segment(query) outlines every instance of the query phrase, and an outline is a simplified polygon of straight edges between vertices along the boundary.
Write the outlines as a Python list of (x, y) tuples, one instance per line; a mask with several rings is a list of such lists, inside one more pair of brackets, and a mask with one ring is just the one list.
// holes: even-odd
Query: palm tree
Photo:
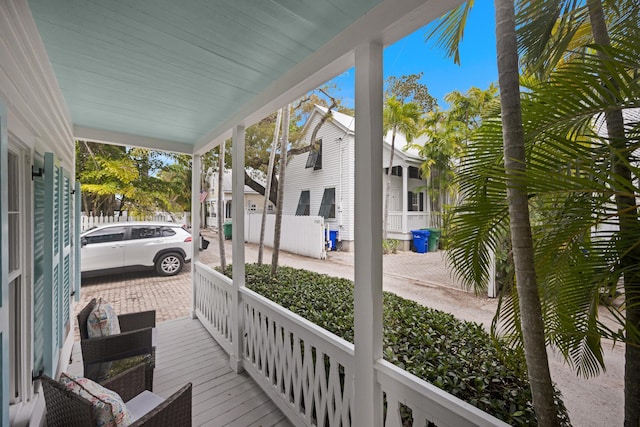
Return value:
[[(638, 425), (640, 402), (640, 371), (638, 364), (638, 295), (638, 220), (634, 199), (639, 192), (637, 181), (638, 171), (633, 162), (633, 149), (638, 145), (637, 120), (622, 122), (628, 131), (620, 133), (620, 110), (640, 107), (637, 74), (638, 62), (638, 3), (633, 1), (614, 2), (558, 0), (520, 3), (518, 33), (525, 68), (531, 75), (521, 81), (528, 86), (524, 96), (523, 110), (527, 148), (527, 176), (529, 203), (536, 207), (534, 221), (535, 257), (547, 342), (557, 346), (581, 375), (595, 375), (604, 364), (600, 339), (606, 337), (627, 342), (625, 381), (625, 424)], [(459, 181), (467, 202), (456, 210), (453, 223), (458, 247), (448, 253), (467, 283), (481, 283), (487, 276), (486, 264), (489, 249), (495, 248), (507, 230), (507, 206), (500, 202), (506, 187), (498, 166), (503, 157), (496, 148), (501, 123), (488, 120), (475, 137), (473, 149), (465, 159)], [(627, 314), (608, 306), (621, 328), (606, 328), (597, 318), (602, 290), (614, 292), (619, 278), (624, 281)], [(502, 326), (516, 341), (520, 340), (518, 294), (502, 302), (499, 314)], [(603, 115), (607, 130), (604, 138), (594, 131), (594, 119)], [(611, 30), (611, 43), (595, 36)], [(601, 231), (603, 225), (619, 226), (619, 232)], [(613, 130), (609, 130), (611, 115), (617, 115)], [(590, 28), (599, 21), (599, 29)]]
[(504, 144), (504, 164), (507, 177), (507, 189), (511, 236), (521, 319), (521, 327), (534, 408), (539, 425), (544, 426), (554, 426), (559, 424), (554, 401), (554, 391), (551, 379), (546, 349), (542, 311), (537, 285), (532, 236), (529, 216), (528, 193), (526, 182), (522, 177), (526, 174), (526, 159), (520, 100), (519, 75), (514, 3), (512, 0), (495, 0), (498, 67), (501, 96), (501, 114)]
[(276, 275), (278, 266), (282, 217), (283, 213), (284, 197), (285, 174), (287, 159), (287, 154), (289, 137), (290, 117), (291, 105), (288, 105), (284, 108), (282, 120), (282, 133), (280, 147), (279, 178), (278, 183), (278, 195), (276, 209), (276, 215), (274, 229), (274, 242), (272, 256), (271, 273), (272, 277)]
[(383, 113), (383, 128), (385, 136), (390, 130), (391, 134), (391, 148), (386, 180), (384, 208), (383, 229), (383, 238), (387, 240), (387, 226), (389, 207), (390, 186), (395, 150), (395, 141), (397, 133), (400, 132), (405, 136), (407, 142), (411, 142), (417, 135), (419, 128), (420, 111), (417, 105), (412, 102), (404, 103), (400, 101), (395, 97), (391, 97), (387, 99)]
[[(592, 67), (596, 77), (582, 92), (589, 93), (593, 87), (598, 88), (593, 95), (607, 102), (595, 111), (601, 112), (606, 130), (606, 137), (603, 148), (610, 153), (610, 161), (606, 162), (609, 175), (603, 178), (608, 184), (604, 191), (615, 204), (616, 226), (620, 228), (610, 255), (615, 261), (615, 266), (609, 269), (622, 278), (624, 286), (626, 317), (621, 323), (626, 333), (625, 368), (625, 425), (640, 425), (640, 349), (638, 335), (640, 327), (640, 275), (637, 270), (640, 260), (640, 249), (637, 241), (640, 234), (640, 223), (635, 199), (638, 192), (633, 180), (633, 151), (637, 143), (634, 139), (633, 132), (626, 133), (622, 109), (639, 95), (629, 90), (627, 80), (638, 73), (638, 61), (627, 61), (627, 53), (637, 51), (639, 42), (638, 21), (640, 14), (640, 5), (635, 1), (603, 2), (599, 0), (590, 0), (583, 2), (564, 0), (525, 8), (522, 15), (523, 40), (537, 40), (525, 53), (527, 58), (541, 57), (550, 58), (546, 61), (527, 61), (528, 67), (539, 75), (545, 76), (557, 69), (565, 68), (568, 61), (586, 64), (593, 63), (592, 53), (594, 48), (601, 66)], [(536, 15), (556, 17), (554, 28), (539, 25), (540, 19)]]
[(423, 133), (428, 137), (423, 146), (412, 144), (415, 148), (419, 149), (421, 155), (425, 160), (421, 166), (422, 173), (428, 180), (428, 192), (431, 199), (430, 205), (433, 211), (441, 211), (446, 200), (456, 195), (455, 172), (459, 159), (463, 156), (471, 134), (480, 126), (483, 117), (490, 109), (498, 104), (497, 87), (492, 83), (489, 88), (485, 90), (473, 87), (468, 90), (466, 94), (455, 91), (445, 95), (445, 99), (450, 106), (449, 110), (441, 110), (437, 108), (432, 111), (428, 112), (422, 123)]

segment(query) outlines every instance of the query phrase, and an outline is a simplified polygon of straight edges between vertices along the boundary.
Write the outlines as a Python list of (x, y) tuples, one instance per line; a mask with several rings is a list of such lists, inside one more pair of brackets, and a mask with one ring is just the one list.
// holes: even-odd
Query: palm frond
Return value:
[(436, 46), (442, 47), (446, 50), (447, 56), (452, 57), (455, 64), (460, 65), (460, 55), (459, 46), (463, 39), (467, 18), (474, 4), (474, 0), (468, 0), (442, 17), (436, 26), (425, 38), (425, 43), (436, 37)]

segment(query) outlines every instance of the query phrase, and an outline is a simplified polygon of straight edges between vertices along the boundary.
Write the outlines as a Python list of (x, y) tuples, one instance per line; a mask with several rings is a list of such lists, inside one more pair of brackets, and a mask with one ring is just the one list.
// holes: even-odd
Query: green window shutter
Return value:
[(323, 196), (318, 214), (318, 216), (322, 216), (325, 218), (335, 218), (335, 188), (326, 188), (324, 191)]
[[(33, 327), (34, 331), (33, 353), (34, 357), (34, 369), (35, 373), (45, 369), (45, 350), (46, 322), (45, 317), (47, 299), (45, 287), (45, 181), (44, 176), (34, 176), (33, 181), (33, 190), (34, 240), (33, 244), (34, 256), (34, 300), (33, 315), (34, 323)], [(40, 156), (36, 154), (34, 157), (34, 169), (40, 169), (44, 170), (44, 159)]]
[(44, 167), (44, 175), (34, 177), (34, 370), (38, 373), (41, 369), (46, 374), (53, 377), (58, 363), (59, 349), (62, 343), (62, 314), (63, 310), (62, 287), (63, 266), (61, 260), (61, 236), (60, 229), (61, 213), (62, 171), (56, 164), (55, 156), (51, 153), (46, 153), (43, 161), (36, 158), (35, 163), (36, 168)]
[(59, 334), (59, 345), (62, 346), (66, 334), (70, 327), (70, 323), (71, 279), (71, 229), (70, 225), (71, 217), (71, 196), (70, 179), (65, 174), (62, 168), (59, 173), (61, 178), (60, 188), (61, 192), (59, 196), (62, 209), (60, 215), (61, 220), (59, 225), (60, 235), (60, 248), (59, 252), (60, 256), (58, 262), (61, 267), (59, 290), (60, 293), (59, 298), (61, 312)]

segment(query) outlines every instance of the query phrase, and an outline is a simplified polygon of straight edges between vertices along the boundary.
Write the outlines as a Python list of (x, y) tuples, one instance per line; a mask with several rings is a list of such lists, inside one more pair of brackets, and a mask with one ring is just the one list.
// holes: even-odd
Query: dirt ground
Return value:
[[(427, 306), (454, 314), (458, 318), (483, 324), (488, 330), (498, 302), (485, 296), (477, 296), (462, 289), (447, 269), (442, 252), (422, 254), (403, 252), (398, 254), (385, 256), (383, 268), (384, 276), (383, 285), (384, 289)], [(560, 390), (574, 426), (614, 426), (623, 424), (624, 346), (607, 342), (605, 348), (606, 372), (594, 378), (587, 379), (578, 377), (556, 352), (549, 350), (552, 378)], [(113, 303), (117, 312), (121, 313), (156, 308), (158, 322), (189, 315), (191, 304), (191, 273), (187, 267), (178, 275), (170, 278), (159, 277), (151, 272), (87, 279), (83, 281), (80, 303), (75, 307), (78, 311), (93, 297), (102, 296)], [(287, 253), (280, 253), (280, 264), (341, 277), (353, 279), (354, 269), (353, 253), (341, 252), (330, 252), (327, 260), (317, 260)], [(211, 241), (208, 250), (200, 252), (200, 261), (212, 266), (219, 266), (217, 233), (205, 230), (204, 235)], [(246, 243), (245, 250), (246, 263), (257, 262), (257, 245)], [(231, 262), (231, 241), (226, 241), (225, 248), (227, 260)], [(272, 252), (267, 248), (264, 256), (265, 262), (270, 262)]]

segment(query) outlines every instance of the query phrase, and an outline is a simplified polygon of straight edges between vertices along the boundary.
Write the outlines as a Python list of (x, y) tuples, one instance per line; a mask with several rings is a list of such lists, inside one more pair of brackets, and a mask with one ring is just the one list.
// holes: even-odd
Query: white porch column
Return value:
[(244, 220), (244, 180), (245, 130), (243, 125), (238, 125), (233, 128), (232, 145), (232, 243), (232, 260), (233, 270), (232, 275), (233, 287), (232, 322), (233, 331), (232, 336), (232, 351), (230, 357), (230, 367), (236, 372), (242, 372), (242, 344), (243, 334), (242, 310), (239, 291), (245, 284)]
[(200, 204), (199, 200), (201, 173), (201, 155), (194, 155), (192, 159), (192, 175), (191, 210), (191, 221), (192, 243), (191, 276), (192, 274), (192, 293), (191, 314), (192, 318), (196, 318), (195, 310), (196, 304), (195, 275), (195, 266), (199, 259), (199, 242), (200, 220)]
[(408, 202), (407, 198), (408, 190), (408, 168), (406, 165), (402, 165), (402, 198), (401, 196), (402, 203), (402, 232), (407, 234), (408, 230), (408, 219), (407, 215), (408, 209)]
[(355, 351), (355, 376), (354, 383), (355, 397), (352, 412), (353, 425), (361, 427), (381, 427), (383, 410), (382, 390), (376, 380), (374, 366), (376, 360), (382, 358), (382, 205), (383, 190), (382, 183), (383, 146), (382, 115), (383, 108), (382, 80), (382, 46), (378, 41), (357, 47), (355, 54), (356, 75), (355, 80), (355, 241), (354, 337)]

